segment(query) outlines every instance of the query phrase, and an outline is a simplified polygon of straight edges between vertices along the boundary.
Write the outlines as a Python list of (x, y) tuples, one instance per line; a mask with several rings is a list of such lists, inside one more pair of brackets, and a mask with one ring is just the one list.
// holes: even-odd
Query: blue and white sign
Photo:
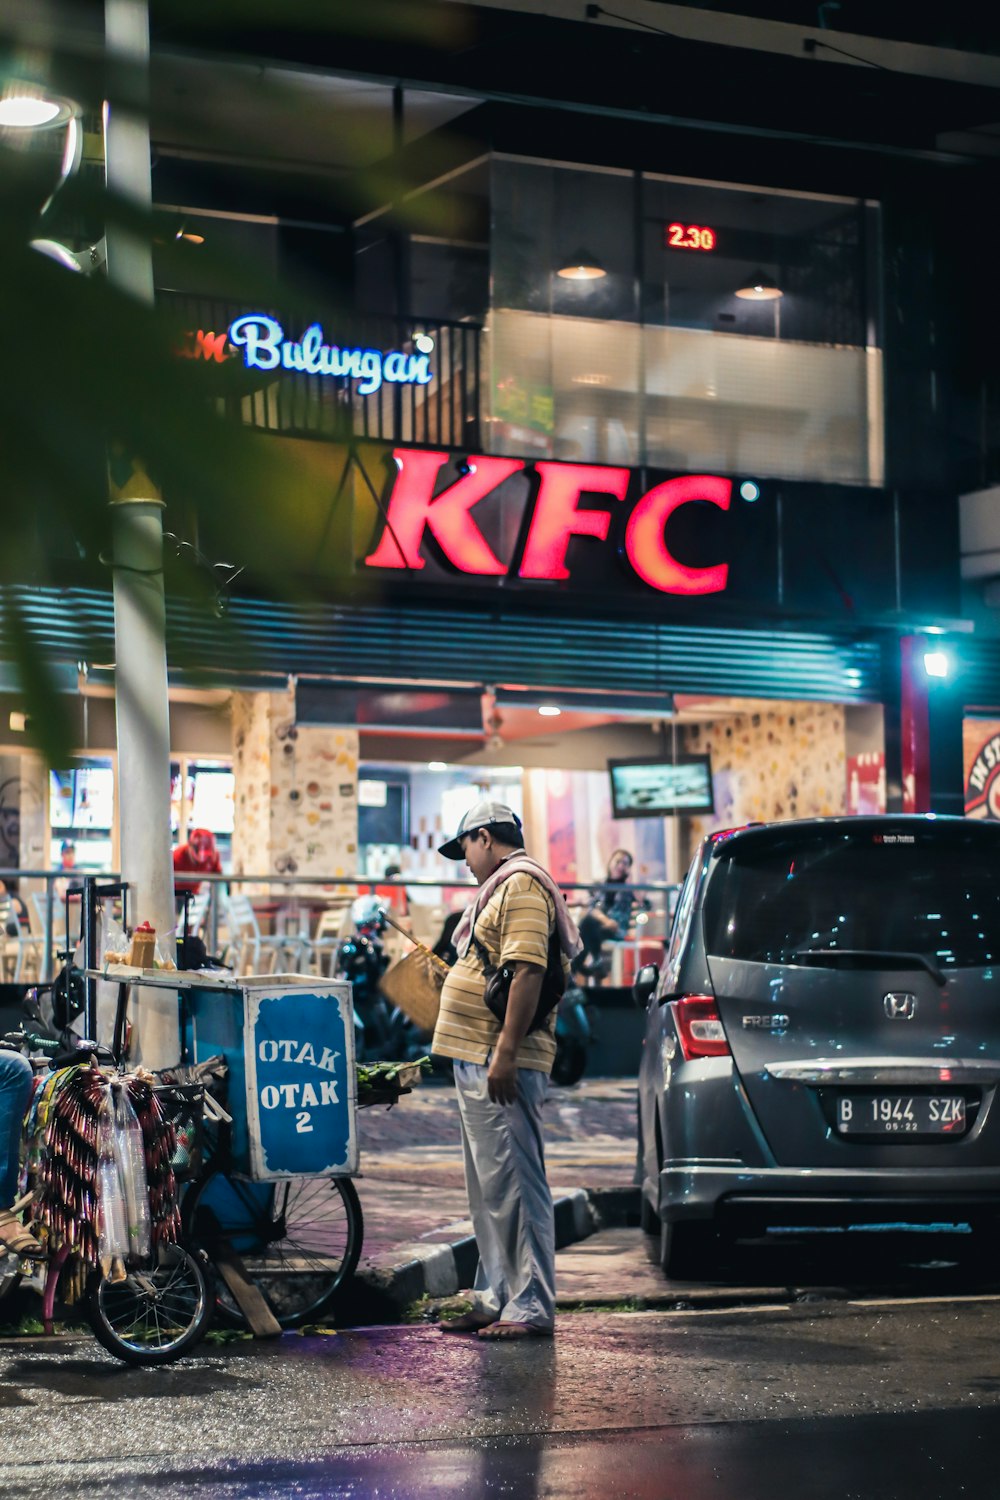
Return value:
[(316, 992), (302, 987), (246, 991), (247, 1011), (244, 1037), (251, 1174), (255, 1180), (274, 1180), (288, 1176), (350, 1174), (358, 1170), (358, 1149), (355, 1125), (356, 1089), (352, 1008), (349, 985), (341, 984)]
[(251, 313), (238, 318), (229, 326), (228, 341), (242, 352), (246, 368), (265, 371), (281, 369), (317, 375), (352, 379), (358, 382), (358, 394), (370, 395), (384, 383), (427, 385), (433, 377), (427, 352), (414, 353), (398, 350), (385, 352), (371, 348), (346, 348), (324, 343), (322, 325), (312, 323), (299, 341), (290, 340), (277, 320), (263, 313)]

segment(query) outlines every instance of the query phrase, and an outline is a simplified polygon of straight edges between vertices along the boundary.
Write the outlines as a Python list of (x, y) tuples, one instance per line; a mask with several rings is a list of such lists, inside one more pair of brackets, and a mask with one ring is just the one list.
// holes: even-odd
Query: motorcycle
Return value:
[(380, 990), (380, 980), (390, 962), (381, 939), (387, 924), (377, 900), (370, 897), (361, 897), (353, 904), (352, 913), (355, 930), (338, 948), (334, 964), (334, 976), (352, 984), (356, 1057), (358, 1061), (408, 1061), (423, 1055), (425, 1049), (415, 1027), (399, 1009), (390, 1005)]
[(556, 1051), (551, 1077), (554, 1085), (568, 1087), (578, 1082), (585, 1072), (589, 1048), (596, 1039), (592, 1017), (594, 1008), (588, 999), (588, 991), (572, 983), (566, 989), (559, 1003), (555, 1027)]

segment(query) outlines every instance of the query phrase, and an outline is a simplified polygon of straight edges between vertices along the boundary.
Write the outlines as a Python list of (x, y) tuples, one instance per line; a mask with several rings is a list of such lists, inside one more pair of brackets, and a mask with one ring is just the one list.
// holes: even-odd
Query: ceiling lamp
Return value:
[(197, 232), (188, 230), (185, 222), (182, 222), (175, 234), (175, 239), (196, 245), (202, 245), (204, 242), (204, 236)]
[(565, 258), (564, 264), (555, 273), (562, 279), (577, 281), (587, 281), (600, 279), (609, 274), (596, 257), (581, 247)]
[(781, 298), (783, 293), (774, 278), (759, 268), (752, 272), (746, 282), (735, 292), (735, 296), (744, 300), (763, 301), (773, 301)]

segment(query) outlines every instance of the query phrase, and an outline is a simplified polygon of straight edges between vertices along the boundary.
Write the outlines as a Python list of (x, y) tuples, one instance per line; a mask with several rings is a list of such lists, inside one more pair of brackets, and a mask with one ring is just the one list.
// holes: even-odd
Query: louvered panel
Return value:
[(960, 684), (963, 704), (974, 707), (1000, 710), (1000, 640), (979, 641), (964, 643), (961, 649)]
[[(223, 680), (237, 671), (491, 683), (809, 699), (872, 703), (882, 699), (882, 653), (879, 641), (815, 633), (704, 628), (645, 621), (597, 621), (581, 617), (446, 609), (439, 606), (319, 606), (233, 600), (224, 623), (186, 600), (168, 601), (168, 651), (172, 664), (207, 668)], [(108, 662), (114, 657), (112, 596), (97, 592), (18, 589), (17, 598), (45, 649), (63, 661), (100, 651)]]

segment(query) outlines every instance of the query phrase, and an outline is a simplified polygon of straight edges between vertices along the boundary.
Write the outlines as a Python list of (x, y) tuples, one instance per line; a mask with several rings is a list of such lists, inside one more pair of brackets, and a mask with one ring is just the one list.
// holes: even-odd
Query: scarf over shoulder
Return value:
[(567, 958), (572, 959), (583, 947), (576, 925), (569, 914), (564, 897), (549, 872), (534, 859), (521, 850), (504, 859), (479, 888), (475, 897), (465, 909), (452, 937), (452, 942), (460, 959), (469, 951), (475, 922), (498, 887), (507, 879), (518, 874), (526, 874), (543, 886), (554, 902), (557, 930), (561, 947)]

